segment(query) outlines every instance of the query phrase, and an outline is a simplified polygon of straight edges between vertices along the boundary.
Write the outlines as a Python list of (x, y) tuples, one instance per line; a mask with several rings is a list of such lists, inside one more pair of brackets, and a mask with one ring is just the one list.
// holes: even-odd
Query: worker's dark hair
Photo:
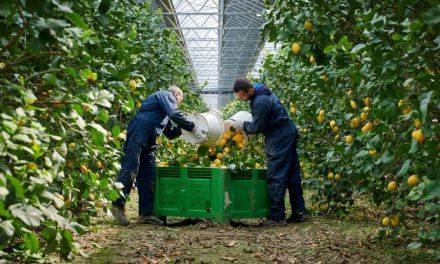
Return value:
[(249, 90), (250, 89), (254, 87), (252, 83), (248, 80), (244, 78), (240, 78), (235, 81), (233, 88), (234, 93), (236, 93), (240, 91), (248, 92)]

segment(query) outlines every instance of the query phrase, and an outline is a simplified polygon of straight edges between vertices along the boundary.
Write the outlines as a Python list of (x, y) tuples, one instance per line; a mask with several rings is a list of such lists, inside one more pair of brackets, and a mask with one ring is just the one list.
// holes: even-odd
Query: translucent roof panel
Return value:
[(176, 32), (180, 46), (184, 49), (186, 58), (193, 71), (194, 79), (193, 85), (201, 88), (208, 106), (215, 109), (223, 107), (232, 96), (232, 86), (235, 79), (245, 76), (251, 70), (264, 43), (259, 34), (259, 29), (264, 21), (259, 15), (263, 10), (264, 5), (263, 0), (153, 0), (153, 7), (162, 9), (165, 20), (166, 26), (172, 29)]

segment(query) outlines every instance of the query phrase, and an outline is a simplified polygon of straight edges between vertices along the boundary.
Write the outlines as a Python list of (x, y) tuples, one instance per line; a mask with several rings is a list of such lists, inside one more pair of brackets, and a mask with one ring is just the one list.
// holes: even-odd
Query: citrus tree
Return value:
[(187, 90), (191, 77), (190, 72), (176, 43), (175, 35), (161, 26), (163, 22), (158, 15), (154, 14), (147, 3), (138, 4), (131, 1), (88, 0), (84, 1), (22, 1), (2, 1), (0, 8), (0, 191), (0, 258), (18, 261), (38, 261), (54, 251), (65, 259), (70, 259), (74, 250), (73, 232), (83, 232), (99, 208), (104, 208), (117, 197), (120, 186), (115, 182), (122, 148), (126, 135), (126, 126), (136, 109), (149, 94), (173, 84), (181, 86), (186, 93), (186, 102), (195, 105), (203, 105), (197, 92)]
[[(382, 226), (379, 230), (379, 236), (395, 236), (411, 221), (434, 224), (422, 225), (417, 240), (409, 245), (409, 249), (416, 249), (424, 243), (428, 245), (440, 240), (439, 220), (440, 204), (440, 128), (438, 122), (440, 108), (438, 84), (440, 80), (440, 5), (437, 1), (316, 1), (269, 0), (264, 16), (267, 21), (262, 32), (271, 41), (278, 42), (280, 47), (277, 54), (266, 57), (261, 73), (262, 80), (282, 98), (299, 128), (301, 135), (300, 146), (306, 182), (318, 190), (312, 201), (320, 213), (347, 213), (355, 192), (366, 195), (384, 210), (380, 220)], [(434, 252), (435, 259), (440, 259), (440, 250)]]

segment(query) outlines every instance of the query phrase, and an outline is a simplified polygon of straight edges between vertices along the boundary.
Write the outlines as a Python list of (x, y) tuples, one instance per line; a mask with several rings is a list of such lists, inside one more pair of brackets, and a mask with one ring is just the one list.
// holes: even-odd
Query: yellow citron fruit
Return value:
[(159, 162), (159, 166), (162, 167), (167, 167), (168, 166), (168, 162), (166, 161), (162, 161), (164, 162)]
[(311, 31), (313, 28), (313, 24), (310, 20), (306, 20), (304, 23), (304, 28), (309, 31)]
[(223, 153), (229, 153), (230, 151), (231, 150), (227, 147), (226, 148), (225, 147), (223, 151), (225, 152)]
[(68, 144), (68, 148), (72, 150), (76, 148), (76, 143), (73, 142)]
[(351, 99), (350, 104), (353, 109), (357, 109), (358, 108), (357, 104), (353, 99), (352, 101)]
[(229, 132), (225, 133), (226, 134), (222, 137), (227, 140), (231, 139), (232, 136), (230, 132)]
[(237, 143), (242, 143), (244, 138), (245, 137), (241, 134), (237, 134), (231, 139)]
[(411, 188), (417, 185), (418, 181), (418, 179), (417, 175), (412, 175), (408, 178), (407, 182), (409, 187)]
[(300, 162), (300, 168), (304, 168), (304, 162)]
[(142, 80), (138, 78), (134, 80), (136, 81), (134, 82), (138, 83), (142, 83)]
[(97, 79), (97, 73), (91, 73), (89, 74), (88, 74), (86, 78), (87, 80), (96, 81)]
[(359, 117), (355, 117), (357, 118), (354, 118), (351, 120), (350, 125), (352, 128), (358, 128), (361, 122), (361, 119)]
[(353, 92), (351, 89), (348, 91), (347, 92), (347, 96), (350, 96), (348, 97), (352, 96)]
[(411, 107), (405, 107), (402, 111), (403, 114), (405, 115), (411, 112), (412, 111)]
[(376, 118), (373, 122), (374, 126), (379, 126), (381, 122), (381, 120), (377, 119)]
[(382, 225), (385, 226), (389, 226), (390, 224), (390, 218), (388, 217), (384, 217), (382, 220)]
[(102, 168), (103, 166), (101, 161), (96, 161), (96, 164), (95, 164), (97, 168)]
[(372, 105), (372, 101), (370, 97), (366, 97), (365, 99), (364, 97), (364, 102), (365, 106), (370, 107)]
[(387, 186), (388, 191), (393, 192), (393, 191), (397, 190), (397, 182), (395, 181), (391, 181)]
[(335, 120), (331, 120), (330, 123), (330, 127), (332, 128), (336, 125), (336, 121)]
[(136, 89), (137, 84), (135, 80), (131, 80), (128, 82), (129, 88), (131, 91), (137, 90)]
[(315, 64), (316, 62), (316, 60), (313, 55), (311, 56), (310, 56), (309, 60), (310, 64)]
[(223, 154), (221, 153), (217, 153), (216, 158), (220, 160), (223, 158)]
[(331, 180), (334, 178), (334, 173), (330, 172), (329, 172), (327, 177), (330, 181)]
[(339, 174), (335, 174), (335, 179), (336, 181), (340, 181), (341, 179), (341, 175)]
[(38, 165), (34, 162), (29, 162), (27, 165), (27, 169), (30, 170), (34, 170), (38, 169)]
[(238, 142), (238, 147), (241, 149), (245, 148), (244, 147), (244, 145), (241, 141), (239, 144)]
[(375, 157), (377, 155), (377, 151), (374, 149), (370, 149), (368, 153), (369, 153), (370, 156)]
[(80, 172), (83, 173), (87, 173), (88, 169), (87, 166), (83, 165), (81, 165), (80, 168)]
[(362, 109), (364, 110), (362, 111), (366, 113), (370, 111), (370, 107), (366, 106)]
[(399, 99), (398, 106), (401, 107), (407, 104), (405, 100), (401, 99), (400, 101)]
[(219, 146), (223, 146), (222, 147), (227, 144), (227, 140), (223, 138), (219, 143)]
[(290, 112), (293, 114), (295, 114), (297, 110), (296, 107), (292, 106), (291, 108), (290, 106)]
[(255, 163), (255, 168), (261, 168), (261, 165), (259, 163)]
[(423, 134), (422, 129), (417, 129), (412, 132), (412, 138), (413, 138), (419, 142), (420, 144), (423, 143), (424, 139), (424, 138)]
[(371, 122), (367, 122), (362, 128), (362, 132), (365, 133), (373, 129), (373, 124)]
[(322, 80), (326, 82), (330, 79), (325, 75), (321, 75), (320, 78)]
[(366, 121), (368, 118), (368, 113), (363, 112), (362, 114), (361, 112), (361, 116), (360, 116), (362, 121)]
[(320, 110), (319, 115), (321, 116), (325, 116), (325, 112), (326, 114), (325, 110)]
[(399, 217), (395, 215), (394, 215), (392, 216), (391, 216), (390, 220), (391, 226), (396, 227), (399, 225), (400, 221)]
[(338, 126), (334, 126), (332, 129), (332, 130), (334, 133), (338, 133), (339, 131), (339, 127)]
[(339, 134), (338, 136), (337, 134), (334, 139), (337, 140), (341, 139), (340, 138)]
[(298, 42), (294, 42), (291, 47), (293, 53), (295, 54), (299, 54), (301, 50), (301, 47), (299, 43)]
[(414, 122), (414, 125), (416, 129), (420, 129), (422, 126), (422, 122), (418, 119), (417, 118)]
[(143, 105), (139, 102), (136, 103), (136, 108), (139, 108)]
[(352, 144), (354, 139), (353, 140), (353, 136), (352, 135), (348, 135), (346, 138), (346, 143), (348, 144)]
[(215, 159), (213, 163), (217, 166), (217, 167), (221, 165), (221, 163), (220, 159)]
[(321, 124), (324, 122), (325, 118), (323, 115), (319, 115), (317, 118), (318, 123)]

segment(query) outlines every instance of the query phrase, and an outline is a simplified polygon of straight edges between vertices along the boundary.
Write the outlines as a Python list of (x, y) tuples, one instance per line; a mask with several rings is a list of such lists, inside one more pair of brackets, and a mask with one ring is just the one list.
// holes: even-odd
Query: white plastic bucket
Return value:
[[(223, 122), (224, 128), (224, 133), (228, 132), (229, 131), (231, 127), (233, 122), (232, 120), (239, 120), (243, 122), (247, 121), (248, 122), (252, 122), (252, 116), (249, 112), (243, 111), (239, 111), (228, 119)], [(243, 144), (244, 148), (246, 147), (250, 139), (256, 135), (249, 135), (242, 131), (243, 135), (244, 135)]]
[(223, 121), (219, 114), (214, 111), (207, 112), (194, 115), (188, 115), (189, 120), (193, 122), (198, 127), (203, 131), (206, 131), (207, 135), (207, 139), (204, 142), (198, 143), (193, 134), (190, 132), (182, 129), (182, 135), (188, 142), (196, 144), (197, 143), (201, 145), (206, 146), (216, 145), (222, 138), (224, 132), (224, 128)]

